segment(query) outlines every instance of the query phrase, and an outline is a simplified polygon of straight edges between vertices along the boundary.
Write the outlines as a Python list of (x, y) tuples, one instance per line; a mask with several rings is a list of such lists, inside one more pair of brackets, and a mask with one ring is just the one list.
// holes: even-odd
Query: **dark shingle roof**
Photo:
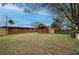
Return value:
[(47, 26), (41, 23), (36, 26), (38, 27), (47, 27)]
[(8, 27), (19, 28), (36, 28), (38, 27), (28, 26), (0, 26), (0, 27), (4, 28)]

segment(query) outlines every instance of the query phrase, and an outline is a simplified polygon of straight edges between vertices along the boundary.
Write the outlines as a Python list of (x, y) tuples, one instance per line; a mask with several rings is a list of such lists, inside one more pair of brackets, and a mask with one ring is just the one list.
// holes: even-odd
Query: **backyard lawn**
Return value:
[(58, 55), (65, 54), (69, 54), (67, 55), (72, 54), (79, 54), (79, 41), (70, 37), (70, 35), (64, 34), (46, 34), (32, 33), (26, 33), (22, 34), (16, 34), (4, 36), (0, 36), (0, 54), (8, 54), (6, 55), (11, 54), (16, 54), (25, 55), (23, 54), (28, 55), (26, 54), (30, 55), (34, 55), (32, 54), (37, 55), (43, 54), (41, 55), (46, 55), (50, 54), (51, 56), (51, 54), (56, 55), (57, 54)]

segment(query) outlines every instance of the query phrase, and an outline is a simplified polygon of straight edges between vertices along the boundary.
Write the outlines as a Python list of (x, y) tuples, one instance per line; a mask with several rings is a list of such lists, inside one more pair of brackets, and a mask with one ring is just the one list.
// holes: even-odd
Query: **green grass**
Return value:
[(73, 43), (71, 42), (75, 42), (74, 39), (69, 36), (70, 35), (64, 34), (48, 34), (34, 33), (25, 33), (21, 34), (16, 34), (4, 36), (0, 36), (0, 54), (56, 54), (54, 53), (58, 54), (62, 53), (60, 54), (67, 54), (63, 52), (63, 48), (65, 51), (68, 51), (64, 49), (69, 48), (71, 48), (69, 47), (73, 48), (72, 45), (73, 47)]
[(73, 48), (73, 50), (75, 54), (79, 54), (79, 47), (75, 47), (77, 48)]
[(9, 40), (16, 40), (18, 38), (16, 36), (12, 35), (8, 35), (6, 36), (0, 36), (0, 40), (8, 41)]
[(59, 40), (70, 39), (74, 39), (72, 38), (68, 35), (64, 34), (44, 34), (32, 33), (25, 33), (23, 34), (16, 34), (10, 35), (0, 36), (0, 40), (14, 40), (18, 38), (18, 36), (23, 36), (24, 35), (33, 37), (32, 36), (38, 35), (42, 35), (44, 37), (41, 39), (52, 40)]
[[(73, 40), (73, 38), (71, 38), (69, 35), (66, 35), (66, 34), (39, 34), (39, 33), (23, 33), (23, 34), (13, 34), (14, 35), (0, 36), (0, 41), (15, 41), (18, 40), (20, 36), (20, 37), (23, 36), (26, 37), (26, 40), (29, 40), (32, 39), (35, 40), (36, 42), (33, 43), (33, 44), (30, 44), (26, 46), (29, 46), (30, 45), (33, 46), (34, 48), (35, 44), (37, 42), (36, 40), (40, 39), (38, 42), (39, 44), (37, 44), (37, 47), (38, 45), (44, 45), (48, 43), (48, 41), (53, 41), (54, 40), (54, 41), (64, 41), (64, 40), (69, 40), (70, 41), (70, 40)], [(29, 39), (28, 39), (29, 38)], [(40, 44), (41, 43), (41, 44)]]
[(44, 39), (53, 40), (70, 40), (68, 39), (72, 40), (73, 38), (72, 39), (69, 35), (65, 34), (44, 34)]

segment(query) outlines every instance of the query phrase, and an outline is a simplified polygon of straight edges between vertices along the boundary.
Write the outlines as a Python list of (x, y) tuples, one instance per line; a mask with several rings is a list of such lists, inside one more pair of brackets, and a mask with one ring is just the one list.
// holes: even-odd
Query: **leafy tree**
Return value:
[(0, 5), (4, 7), (4, 6), (8, 4), (6, 3), (0, 3)]
[(13, 20), (8, 20), (9, 24), (13, 25), (14, 24)]

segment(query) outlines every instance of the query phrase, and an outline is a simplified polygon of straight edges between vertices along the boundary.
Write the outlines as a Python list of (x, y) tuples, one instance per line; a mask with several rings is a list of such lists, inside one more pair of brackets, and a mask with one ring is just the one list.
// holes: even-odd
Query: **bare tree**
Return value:
[(73, 24), (79, 29), (79, 4), (75, 3), (71, 3), (67, 4), (63, 3), (65, 4), (58, 4), (61, 9), (61, 10), (64, 14), (66, 18), (67, 17), (72, 23)]

